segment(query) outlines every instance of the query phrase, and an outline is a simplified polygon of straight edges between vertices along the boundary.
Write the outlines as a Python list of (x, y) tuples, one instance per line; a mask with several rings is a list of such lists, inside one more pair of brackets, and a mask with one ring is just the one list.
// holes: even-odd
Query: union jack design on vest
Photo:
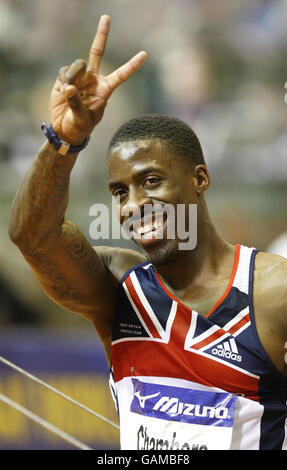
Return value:
[[(113, 329), (111, 383), (116, 398), (121, 425), (126, 429), (129, 422), (134, 417), (131, 405), (136, 397), (132, 380), (136, 379), (161, 386), (169, 386), (211, 392), (222, 392), (236, 395), (237, 399), (232, 438), (229, 449), (278, 449), (287, 448), (287, 438), (285, 434), (287, 379), (277, 371), (264, 350), (258, 338), (253, 313), (252, 295), (254, 260), (257, 250), (240, 245), (236, 245), (233, 270), (226, 291), (205, 317), (186, 306), (172, 295), (161, 282), (152, 265), (147, 262), (134, 267), (125, 274), (118, 292), (117, 307)], [(131, 434), (126, 441), (124, 430), (122, 436), (122, 448), (130, 448), (132, 439)], [(159, 425), (159, 419), (148, 417), (155, 420), (155, 427)]]

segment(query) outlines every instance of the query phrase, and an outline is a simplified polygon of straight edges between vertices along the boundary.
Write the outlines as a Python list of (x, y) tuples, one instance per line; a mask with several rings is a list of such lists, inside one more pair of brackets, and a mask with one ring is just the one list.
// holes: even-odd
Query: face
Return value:
[[(199, 197), (203, 190), (204, 184), (199, 176), (201, 172), (199, 167), (194, 167), (190, 162), (179, 156), (157, 139), (146, 140), (121, 143), (109, 154), (108, 169), (109, 188), (111, 193), (118, 201), (118, 214), (121, 225), (127, 226), (132, 232), (132, 239), (144, 250), (149, 260), (156, 266), (163, 265), (175, 261), (186, 253), (179, 249), (178, 223), (189, 225), (188, 216), (188, 204), (197, 204)], [(177, 216), (177, 208), (179, 204), (184, 205), (184, 221)], [(130, 215), (134, 215), (132, 225)], [(172, 217), (167, 214), (169, 209)]]

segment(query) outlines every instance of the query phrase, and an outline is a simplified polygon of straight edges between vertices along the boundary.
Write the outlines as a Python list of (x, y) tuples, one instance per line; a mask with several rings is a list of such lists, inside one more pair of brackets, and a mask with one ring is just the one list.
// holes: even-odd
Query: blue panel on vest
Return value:
[(172, 421), (177, 421), (185, 423), (229, 427), (233, 426), (234, 413), (236, 402), (236, 396), (226, 393), (213, 392), (198, 390), (194, 390), (183, 388), (142, 382), (133, 378), (134, 396), (131, 406), (131, 411), (145, 416)]

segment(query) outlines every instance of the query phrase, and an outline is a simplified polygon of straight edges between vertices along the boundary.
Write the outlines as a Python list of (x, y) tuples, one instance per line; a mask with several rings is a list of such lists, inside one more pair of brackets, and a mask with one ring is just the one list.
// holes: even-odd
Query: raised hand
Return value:
[(82, 143), (85, 138), (90, 135), (92, 131), (102, 118), (108, 98), (117, 87), (131, 76), (143, 63), (147, 56), (146, 52), (142, 51), (133, 56), (129, 61), (107, 76), (102, 75), (99, 71), (101, 60), (103, 56), (109, 32), (110, 24), (110, 16), (104, 15), (100, 18), (95, 38), (90, 49), (88, 65), (85, 60), (79, 59), (74, 62), (71, 66), (62, 67), (59, 72), (58, 76), (51, 93), (49, 106), (51, 122), (56, 133), (64, 140), (71, 144), (76, 145)]

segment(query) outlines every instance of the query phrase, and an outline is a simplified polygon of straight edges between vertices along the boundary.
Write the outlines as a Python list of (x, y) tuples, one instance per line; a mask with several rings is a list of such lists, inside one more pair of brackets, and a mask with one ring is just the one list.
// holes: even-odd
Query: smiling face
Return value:
[(159, 210), (151, 215), (147, 215), (146, 208), (152, 206), (158, 209), (167, 205), (176, 211), (177, 205), (183, 203), (187, 209), (189, 204), (197, 204), (199, 196), (208, 185), (206, 176), (201, 178), (200, 175), (207, 175), (202, 164), (196, 167), (187, 159), (178, 155), (158, 139), (144, 139), (146, 140), (133, 141), (121, 143), (109, 153), (108, 170), (109, 188), (112, 195), (117, 197), (119, 201), (119, 218), (121, 225), (126, 224), (131, 214), (136, 215), (137, 221), (133, 226), (134, 240), (145, 252), (149, 260), (155, 265), (162, 265), (175, 260), (184, 255), (184, 251), (180, 251), (178, 247), (179, 243), (178, 232), (176, 224), (178, 220), (175, 216), (174, 238), (169, 236), (167, 215)]

